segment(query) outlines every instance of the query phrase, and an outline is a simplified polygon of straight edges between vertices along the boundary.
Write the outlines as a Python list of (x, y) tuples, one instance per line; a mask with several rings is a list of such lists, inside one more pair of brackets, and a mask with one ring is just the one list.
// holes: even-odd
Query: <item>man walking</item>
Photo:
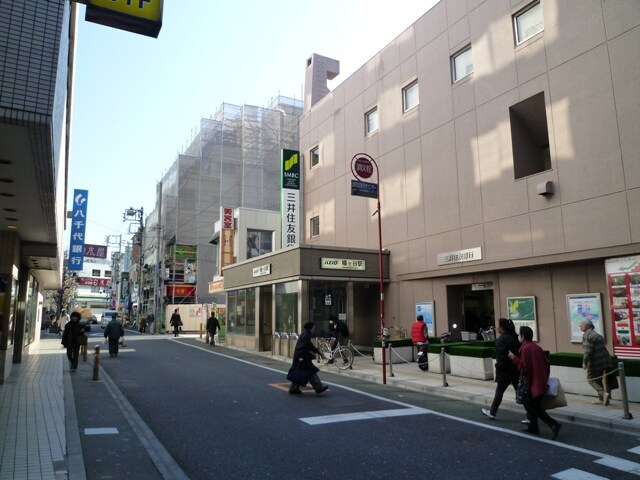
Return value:
[[(611, 357), (608, 351), (603, 337), (595, 331), (593, 323), (589, 320), (585, 320), (580, 323), (580, 328), (583, 333), (582, 343), (584, 352), (583, 367), (586, 371), (588, 384), (595, 389), (599, 398), (599, 403), (601, 402), (608, 407), (610, 400), (610, 387), (605, 391), (603, 383), (603, 378), (606, 374), (607, 369), (611, 367)], [(614, 377), (610, 377), (610, 381), (613, 381)]]
[(117, 357), (119, 349), (119, 342), (121, 337), (124, 337), (124, 329), (121, 323), (117, 319), (117, 315), (118, 314), (114, 313), (112, 319), (106, 327), (104, 332), (104, 336), (108, 341), (109, 351), (110, 357)]
[(170, 320), (170, 324), (173, 328), (174, 333), (174, 337), (178, 337), (179, 335), (180, 328), (183, 324), (181, 320), (181, 317), (179, 313), (179, 309), (175, 308), (174, 312), (171, 317)]
[(217, 332), (220, 328), (220, 324), (214, 313), (212, 311), (211, 315), (207, 321), (206, 327), (207, 339), (207, 343), (212, 346), (215, 346), (215, 342), (214, 338)]

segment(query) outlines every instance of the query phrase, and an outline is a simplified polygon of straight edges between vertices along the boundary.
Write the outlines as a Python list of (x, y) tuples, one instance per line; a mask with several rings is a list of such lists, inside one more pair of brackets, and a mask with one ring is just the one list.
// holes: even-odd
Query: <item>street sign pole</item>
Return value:
[(352, 181), (352, 195), (370, 197), (372, 197), (373, 188), (362, 188), (369, 183), (364, 181), (373, 175), (374, 171), (376, 176), (375, 189), (375, 197), (377, 201), (377, 208), (373, 215), (377, 214), (378, 226), (379, 281), (380, 301), (380, 334), (382, 350), (382, 383), (386, 386), (386, 341), (384, 333), (385, 327), (384, 292), (383, 267), (382, 233), (381, 230), (381, 210), (379, 182), (379, 170), (377, 164), (373, 158), (368, 155), (363, 153), (358, 153), (352, 159), (351, 166), (352, 174), (356, 178), (357, 182)]

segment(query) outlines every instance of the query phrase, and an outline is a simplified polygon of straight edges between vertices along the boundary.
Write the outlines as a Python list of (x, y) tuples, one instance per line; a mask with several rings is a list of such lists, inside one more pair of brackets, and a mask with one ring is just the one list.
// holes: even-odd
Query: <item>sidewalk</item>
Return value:
[[(58, 338), (43, 338), (24, 358), (22, 364), (14, 365), (9, 380), (0, 386), (0, 480), (42, 479), (47, 480), (85, 480), (86, 476), (72, 384), (65, 353)], [(393, 364), (393, 376), (387, 366), (386, 385), (472, 402), (478, 405), (478, 419), (483, 418), (479, 407), (491, 404), (495, 387), (494, 382), (477, 380), (447, 375), (447, 388), (442, 385), (442, 375), (421, 371), (415, 363)], [(623, 419), (622, 402), (613, 400), (609, 407), (592, 404), (596, 398), (567, 394), (568, 406), (553, 410), (553, 416), (562, 422), (601, 427), (622, 432), (640, 434), (640, 403), (630, 403), (631, 420)], [(322, 370), (382, 384), (382, 366), (375, 364), (369, 356), (357, 356), (352, 370), (339, 370), (333, 365), (321, 366)], [(513, 396), (507, 393), (500, 408), (523, 412), (522, 407), (514, 403)], [(285, 357), (272, 357), (267, 351), (259, 355), (282, 361), (284, 367), (292, 361)]]

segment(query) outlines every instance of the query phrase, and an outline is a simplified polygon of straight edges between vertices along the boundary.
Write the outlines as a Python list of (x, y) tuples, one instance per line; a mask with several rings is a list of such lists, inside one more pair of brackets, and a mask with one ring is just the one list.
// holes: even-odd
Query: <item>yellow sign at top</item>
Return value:
[(106, 9), (127, 15), (152, 21), (157, 22), (162, 19), (162, 0), (89, 0), (89, 3), (94, 6)]

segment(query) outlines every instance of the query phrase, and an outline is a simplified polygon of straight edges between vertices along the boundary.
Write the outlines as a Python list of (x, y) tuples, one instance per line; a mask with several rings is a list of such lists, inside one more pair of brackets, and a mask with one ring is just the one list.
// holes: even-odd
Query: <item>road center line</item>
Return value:
[(342, 422), (359, 420), (363, 420), (394, 417), (414, 415), (419, 415), (433, 413), (429, 410), (418, 408), (403, 408), (401, 409), (380, 410), (374, 411), (349, 413), (312, 417), (308, 417), (300, 418), (301, 421), (311, 425), (318, 425)]

